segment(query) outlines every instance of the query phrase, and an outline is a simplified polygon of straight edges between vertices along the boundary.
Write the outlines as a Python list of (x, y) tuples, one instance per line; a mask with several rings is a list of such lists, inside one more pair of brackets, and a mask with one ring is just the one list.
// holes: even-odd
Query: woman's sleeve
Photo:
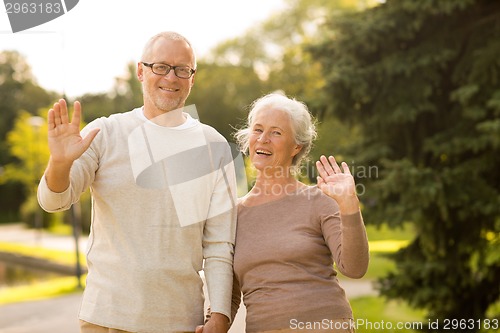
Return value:
[(330, 213), (322, 215), (322, 231), (325, 239), (332, 254), (338, 270), (344, 275), (351, 278), (362, 278), (365, 274), (368, 268), (369, 258), (369, 251), (368, 240), (362, 216), (360, 210), (356, 213), (348, 215), (341, 215), (335, 202), (333, 200), (333, 204), (330, 209)]

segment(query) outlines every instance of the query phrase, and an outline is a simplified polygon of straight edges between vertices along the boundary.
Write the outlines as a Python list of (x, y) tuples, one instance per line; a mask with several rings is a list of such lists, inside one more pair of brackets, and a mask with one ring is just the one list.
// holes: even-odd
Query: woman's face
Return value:
[(288, 169), (292, 164), (293, 157), (299, 152), (302, 147), (295, 142), (294, 133), (291, 120), (289, 114), (284, 111), (271, 108), (264, 108), (257, 112), (250, 127), (249, 146), (249, 156), (252, 163), (256, 169), (262, 171), (267, 175), (269, 171), (273, 175), (277, 175), (277, 172), (286, 172), (283, 174), (288, 174)]

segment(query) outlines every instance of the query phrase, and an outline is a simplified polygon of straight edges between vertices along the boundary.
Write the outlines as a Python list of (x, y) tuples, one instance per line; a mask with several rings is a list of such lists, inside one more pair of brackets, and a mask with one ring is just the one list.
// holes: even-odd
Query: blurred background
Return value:
[[(135, 12), (114, 23), (110, 18), (121, 15), (91, 0), (82, 2), (52, 26), (20, 35), (3, 32), (0, 42), (0, 86), (0, 331), (16, 333), (10, 312), (29, 313), (27, 306), (40, 299), (59, 300), (79, 294), (84, 287), (85, 261), (83, 254), (90, 221), (90, 194), (85, 192), (79, 204), (67, 213), (44, 214), (36, 202), (36, 188), (48, 159), (46, 112), (59, 97), (82, 101), (85, 122), (142, 105), (141, 87), (134, 73), (145, 40), (159, 30), (175, 30), (187, 36), (198, 50), (198, 66), (195, 85), (186, 104), (195, 104), (201, 120), (217, 129), (231, 142), (233, 133), (244, 121), (251, 101), (276, 89), (305, 102), (318, 121), (319, 136), (308, 162), (303, 165), (302, 180), (314, 184), (316, 173), (313, 162), (322, 154), (331, 154), (348, 163), (355, 177), (370, 240), (371, 262), (367, 276), (356, 282), (342, 278), (356, 317), (365, 320), (359, 332), (416, 332), (429, 331), (492, 332), (500, 329), (500, 32), (500, 0), (385, 0), (300, 0), (221, 2), (188, 1), (182, 6), (172, 1), (134, 3)], [(247, 169), (248, 183), (240, 183), (240, 193), (245, 193), (252, 181), (252, 169)], [(121, 43), (134, 50), (129, 53), (120, 47)], [(49, 310), (56, 315), (65, 306)]]

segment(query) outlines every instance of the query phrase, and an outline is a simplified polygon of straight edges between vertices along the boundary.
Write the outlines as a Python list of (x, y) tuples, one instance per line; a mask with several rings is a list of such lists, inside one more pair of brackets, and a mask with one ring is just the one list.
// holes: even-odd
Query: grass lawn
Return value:
[[(0, 251), (3, 252), (15, 253), (19, 254), (48, 260), (63, 264), (69, 264), (71, 265), (75, 263), (75, 252), (71, 251), (65, 251), (61, 250), (49, 249), (39, 246), (32, 246), (15, 243), (4, 242), (0, 242)], [(85, 256), (80, 253), (80, 262), (85, 262)]]
[[(6, 288), (0, 288), (0, 305), (19, 302), (28, 301), (40, 300), (82, 291), (78, 286), (78, 282), (76, 277), (60, 277), (25, 285), (17, 286)], [(84, 276), (81, 280), (85, 280)]]
[(382, 332), (388, 333), (391, 332), (399, 332), (414, 333), (422, 330), (422, 321), (425, 325), (425, 312), (412, 309), (408, 305), (403, 302), (393, 301), (388, 301), (381, 297), (360, 297), (350, 301), (354, 315), (356, 324), (357, 332), (369, 333)]
[[(76, 277), (56, 277), (41, 281), (37, 280), (29, 284), (17, 286), (13, 286), (8, 288), (0, 288), (0, 305), (4, 304), (43, 299), (62, 295), (80, 291)], [(50, 260), (58, 263), (65, 264), (74, 265), (75, 261), (75, 253), (72, 251), (66, 251), (49, 249), (37, 246), (30, 246), (12, 243), (0, 242), (0, 251), (14, 253)], [(81, 254), (80, 262), (85, 264), (85, 257)], [(83, 276), (82, 282), (83, 284), (85, 279)]]
[[(369, 333), (382, 332), (391, 332), (414, 333), (422, 330), (421, 325), (426, 322), (425, 315), (425, 311), (420, 311), (412, 309), (403, 301), (388, 300), (383, 297), (374, 297), (370, 296), (355, 298), (350, 300), (357, 326), (357, 332)], [(370, 262), (368, 270), (363, 279), (372, 281), (385, 275), (396, 268), (395, 264), (387, 255), (394, 252), (407, 245), (414, 235), (412, 227), (409, 224), (400, 229), (393, 230), (385, 226), (379, 227), (371, 226), (367, 226), (367, 232), (370, 245)]]

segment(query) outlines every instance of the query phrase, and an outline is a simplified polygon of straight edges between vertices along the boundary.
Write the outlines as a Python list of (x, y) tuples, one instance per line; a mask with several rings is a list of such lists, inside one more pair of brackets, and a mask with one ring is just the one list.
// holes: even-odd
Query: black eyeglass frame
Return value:
[[(152, 63), (140, 62), (145, 66), (150, 67), (152, 71), (155, 75), (160, 75), (165, 76), (169, 74), (171, 70), (174, 70), (174, 74), (179, 78), (184, 79), (188, 79), (192, 77), (192, 76), (196, 71), (196, 70), (191, 68), (188, 66), (173, 66), (168, 64), (162, 63)], [(160, 74), (156, 73), (153, 69), (153, 66), (157, 64), (160, 64), (165, 66), (169, 68), (165, 74)], [(176, 69), (177, 68), (189, 68), (190, 72), (190, 73), (189, 77), (182, 77), (177, 74)]]

